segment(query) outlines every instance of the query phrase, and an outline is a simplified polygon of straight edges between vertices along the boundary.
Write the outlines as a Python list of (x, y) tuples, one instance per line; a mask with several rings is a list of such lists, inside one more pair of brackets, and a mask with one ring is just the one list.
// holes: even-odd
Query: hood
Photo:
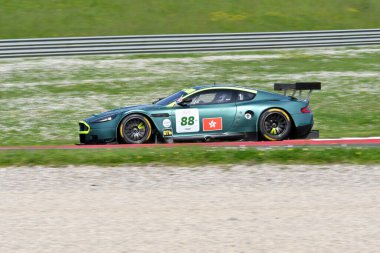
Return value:
[(143, 105), (131, 106), (115, 109), (101, 113), (97, 114), (95, 114), (92, 116), (84, 120), (87, 122), (90, 122), (103, 118), (116, 115), (120, 115), (126, 112), (133, 110), (147, 110), (159, 107), (162, 107), (154, 104), (146, 104), (148, 105)]

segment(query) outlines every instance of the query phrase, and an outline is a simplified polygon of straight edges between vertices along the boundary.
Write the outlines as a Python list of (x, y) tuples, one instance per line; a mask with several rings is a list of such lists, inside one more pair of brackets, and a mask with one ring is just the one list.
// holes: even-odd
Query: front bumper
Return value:
[(104, 144), (109, 143), (116, 142), (116, 137), (115, 128), (113, 127), (103, 127), (99, 128), (90, 127), (92, 126), (88, 123), (84, 121), (80, 121), (79, 124), (79, 138), (80, 144)]

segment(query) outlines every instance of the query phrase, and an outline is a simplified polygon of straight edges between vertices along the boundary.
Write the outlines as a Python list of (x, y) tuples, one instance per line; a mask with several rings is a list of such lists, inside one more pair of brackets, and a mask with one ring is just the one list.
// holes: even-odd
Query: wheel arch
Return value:
[(154, 135), (158, 130), (158, 129), (154, 122), (149, 115), (148, 115), (143, 111), (130, 111), (132, 112), (128, 112), (121, 117), (118, 123), (115, 132), (116, 130), (116, 139), (118, 143), (125, 143), (121, 135), (120, 131), (120, 127), (123, 120), (127, 117), (131, 115), (139, 115), (145, 117), (149, 122), (151, 126), (152, 130), (152, 135)]

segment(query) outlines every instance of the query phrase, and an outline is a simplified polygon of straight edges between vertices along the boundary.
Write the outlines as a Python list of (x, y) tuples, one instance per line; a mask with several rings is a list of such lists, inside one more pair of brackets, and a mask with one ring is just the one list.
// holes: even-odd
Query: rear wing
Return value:
[(284, 91), (284, 95), (286, 96), (288, 90), (293, 91), (291, 96), (293, 97), (296, 95), (296, 91), (300, 91), (298, 93), (298, 99), (301, 100), (302, 98), (302, 91), (304, 90), (308, 90), (308, 93), (305, 99), (303, 100), (308, 101), (309, 101), (312, 91), (313, 90), (321, 90), (321, 82), (298, 82), (293, 84), (277, 83), (274, 84), (274, 90), (279, 91)]

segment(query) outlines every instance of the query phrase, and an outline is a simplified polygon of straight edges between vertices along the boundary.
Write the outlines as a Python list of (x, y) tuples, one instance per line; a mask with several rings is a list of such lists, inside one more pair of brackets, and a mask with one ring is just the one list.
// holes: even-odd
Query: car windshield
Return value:
[(169, 96), (160, 100), (155, 103), (153, 104), (155, 104), (163, 106), (169, 105), (171, 103), (175, 101), (181, 97), (187, 95), (188, 93), (187, 94), (184, 90), (180, 91)]

